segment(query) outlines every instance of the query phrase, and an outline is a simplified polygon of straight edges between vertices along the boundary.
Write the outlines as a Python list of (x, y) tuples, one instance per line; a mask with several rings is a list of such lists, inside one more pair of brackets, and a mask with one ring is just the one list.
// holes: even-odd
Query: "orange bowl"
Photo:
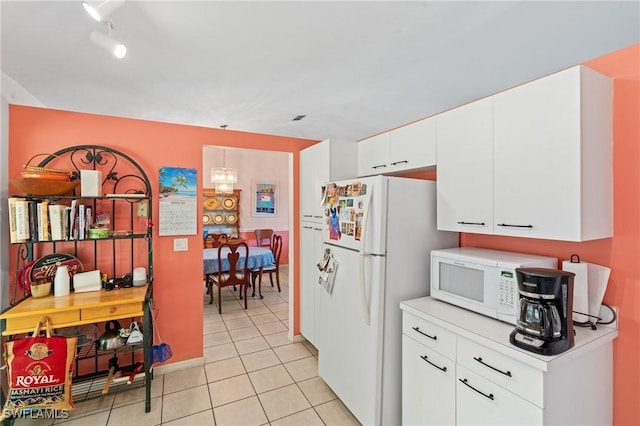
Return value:
[(10, 179), (13, 186), (29, 195), (50, 196), (65, 195), (72, 191), (80, 182), (79, 180), (68, 182), (57, 181), (53, 180), (35, 179), (26, 179)]

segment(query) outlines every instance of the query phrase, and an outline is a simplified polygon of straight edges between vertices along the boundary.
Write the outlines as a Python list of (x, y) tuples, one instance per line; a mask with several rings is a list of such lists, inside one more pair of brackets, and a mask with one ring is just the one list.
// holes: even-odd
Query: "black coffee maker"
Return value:
[(519, 315), (517, 319), (516, 328), (510, 335), (510, 342), (516, 346), (535, 353), (546, 355), (555, 355), (570, 349), (574, 344), (574, 332), (572, 320), (573, 290), (573, 280), (575, 273), (554, 269), (538, 268), (516, 268), (517, 279), (519, 294)]

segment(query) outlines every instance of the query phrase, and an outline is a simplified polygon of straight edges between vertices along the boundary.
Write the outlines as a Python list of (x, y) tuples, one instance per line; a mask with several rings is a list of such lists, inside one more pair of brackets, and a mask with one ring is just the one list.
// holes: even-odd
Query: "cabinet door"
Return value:
[(389, 171), (393, 172), (397, 171), (419, 169), (436, 165), (436, 117), (430, 117), (393, 130), (389, 132)]
[(455, 385), (455, 362), (425, 347), (407, 336), (403, 336), (402, 345), (402, 425), (455, 425)]
[(301, 151), (300, 156), (300, 186), (301, 212), (302, 220), (312, 220), (314, 211), (313, 206), (313, 199), (314, 173), (316, 173), (313, 160), (313, 155), (316, 150), (314, 145)]
[(317, 317), (319, 311), (317, 307), (319, 300), (318, 293), (321, 288), (317, 283), (319, 274), (316, 264), (321, 258), (322, 247), (321, 228), (317, 223), (302, 223), (301, 230), (301, 245), (300, 249), (301, 255), (300, 276), (301, 274), (300, 297), (300, 322), (301, 334), (310, 342), (317, 347), (317, 336), (316, 329), (318, 324)]
[(507, 426), (522, 425), (542, 425), (543, 419), (543, 409), (519, 397), (463, 367), (458, 364), (457, 369), (456, 392), (456, 425), (503, 425)]
[(451, 110), (437, 116), (437, 154), (438, 158), (437, 199), (437, 225), (439, 230), (444, 230), (462, 232), (493, 233), (493, 169), (492, 98), (486, 98)]
[(579, 239), (581, 226), (580, 211), (582, 193), (580, 173), (581, 160), (580, 68), (573, 68), (497, 94), (494, 98), (494, 233), (504, 235), (570, 240)]
[(389, 133), (387, 132), (358, 142), (358, 176), (360, 177), (387, 173), (389, 170), (388, 164), (389, 156)]

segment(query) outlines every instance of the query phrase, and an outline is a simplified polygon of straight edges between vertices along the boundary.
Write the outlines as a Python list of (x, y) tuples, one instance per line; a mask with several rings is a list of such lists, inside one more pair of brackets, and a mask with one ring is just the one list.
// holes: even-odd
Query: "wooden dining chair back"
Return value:
[(206, 235), (204, 239), (204, 248), (217, 248), (222, 243), (228, 242), (228, 235), (223, 233), (212, 233)]
[[(221, 243), (218, 248), (218, 272), (210, 275), (207, 281), (210, 298), (210, 305), (213, 301), (212, 285), (218, 286), (218, 296), (219, 312), (221, 315), (222, 295), (221, 290), (225, 287), (230, 286), (239, 287), (240, 295), (240, 299), (244, 299), (245, 310), (247, 307), (247, 301), (246, 297), (249, 274), (248, 268), (249, 248), (245, 241), (237, 243)], [(228, 267), (224, 261), (224, 259), (228, 260)]]
[(256, 246), (261, 247), (271, 247), (272, 243), (273, 229), (255, 229), (256, 241)]
[(279, 266), (283, 243), (280, 235), (275, 234), (272, 239), (271, 250), (273, 253), (274, 259), (274, 263), (263, 267), (261, 271), (259, 268), (250, 269), (251, 275), (253, 291), (253, 295), (255, 296), (255, 286), (256, 278), (258, 278), (258, 285), (260, 297), (261, 299), (263, 297), (261, 293), (262, 274), (268, 273), (269, 275), (271, 286), (274, 287), (273, 275), (275, 275), (275, 280), (277, 284), (278, 292), (281, 292), (279, 273)]

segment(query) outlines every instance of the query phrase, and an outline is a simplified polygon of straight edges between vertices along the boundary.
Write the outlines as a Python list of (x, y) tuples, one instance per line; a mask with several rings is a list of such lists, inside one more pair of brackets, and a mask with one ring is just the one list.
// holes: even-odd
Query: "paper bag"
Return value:
[(562, 264), (562, 270), (565, 271), (575, 273), (574, 281), (573, 300), (573, 320), (582, 323), (589, 322), (590, 318), (586, 315), (590, 314), (589, 309), (588, 264), (580, 261), (579, 255), (572, 255), (570, 260), (564, 260)]

